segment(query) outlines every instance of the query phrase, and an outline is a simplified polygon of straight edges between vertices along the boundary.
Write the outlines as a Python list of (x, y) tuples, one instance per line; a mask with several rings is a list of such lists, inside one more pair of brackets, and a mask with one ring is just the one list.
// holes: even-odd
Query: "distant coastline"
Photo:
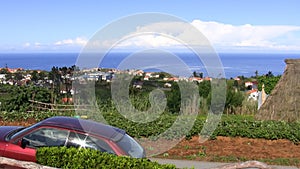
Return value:
[[(219, 55), (224, 68), (226, 78), (241, 76), (250, 77), (255, 75), (255, 71), (258, 71), (259, 74), (266, 74), (269, 70), (275, 75), (281, 75), (285, 69), (285, 65), (284, 60), (288, 58), (300, 58), (300, 54), (284, 54), (252, 53), (220, 53)], [(0, 53), (0, 67), (18, 68), (22, 68), (26, 70), (44, 70), (49, 71), (53, 66), (58, 67), (69, 67), (75, 65), (78, 57), (78, 53)], [(192, 71), (201, 72), (206, 76), (206, 71), (205, 67), (202, 63), (197, 56), (186, 53), (178, 53), (178, 55), (189, 67)], [(102, 61), (99, 67), (106, 68), (117, 68), (121, 61), (129, 55), (129, 53), (109, 53)], [(168, 61), (161, 60), (162, 64), (168, 64)], [(147, 70), (151, 72), (151, 69)]]

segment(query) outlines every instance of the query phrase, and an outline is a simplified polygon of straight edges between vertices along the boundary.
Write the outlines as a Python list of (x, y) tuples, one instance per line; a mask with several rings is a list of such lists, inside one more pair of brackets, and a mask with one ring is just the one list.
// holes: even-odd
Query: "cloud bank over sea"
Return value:
[[(196, 19), (190, 23), (194, 26), (207, 38), (216, 50), (218, 52), (262, 52), (270, 51), (275, 52), (277, 51), (282, 52), (300, 52), (300, 26), (282, 25), (250, 25), (252, 24), (237, 25), (227, 24), (214, 21), (204, 21)], [(147, 48), (164, 47), (169, 49), (180, 50), (181, 46), (180, 42), (168, 37), (178, 38), (183, 37), (187, 38), (194, 36), (188, 34), (188, 30), (181, 29), (178, 31), (177, 27), (179, 26), (184, 27), (184, 23), (170, 22), (161, 22), (156, 24), (144, 25), (136, 28), (136, 31), (131, 33), (138, 35), (134, 37), (128, 38), (114, 46), (116, 49), (125, 50), (129, 50), (132, 48)], [(67, 39), (60, 39), (52, 43), (32, 42), (27, 42), (19, 46), (14, 47), (14, 50), (33, 51), (78, 51), (87, 44), (89, 38), (82, 36), (77, 37), (71, 37)], [(111, 44), (110, 40), (108, 40), (102, 44), (95, 43), (95, 47), (104, 46), (110, 46), (115, 44)], [(1, 46), (2, 50), (9, 50), (9, 46)], [(139, 35), (139, 32), (144, 32), (149, 30), (149, 34), (143, 34)], [(164, 31), (164, 34), (156, 34), (155, 31)]]

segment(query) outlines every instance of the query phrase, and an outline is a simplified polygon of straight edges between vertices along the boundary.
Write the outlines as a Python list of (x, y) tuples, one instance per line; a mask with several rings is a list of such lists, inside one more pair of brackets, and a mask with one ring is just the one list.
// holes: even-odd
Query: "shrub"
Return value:
[(142, 159), (132, 158), (125, 156), (118, 156), (111, 154), (101, 152), (96, 150), (90, 149), (84, 149), (61, 147), (43, 147), (38, 149), (36, 155), (37, 163), (48, 166), (60, 168), (83, 169), (89, 169), (87, 168), (95, 169), (104, 168), (127, 169), (141, 169), (139, 168), (148, 169), (175, 169), (177, 166), (170, 164), (160, 164), (156, 162), (152, 162), (147, 159)]

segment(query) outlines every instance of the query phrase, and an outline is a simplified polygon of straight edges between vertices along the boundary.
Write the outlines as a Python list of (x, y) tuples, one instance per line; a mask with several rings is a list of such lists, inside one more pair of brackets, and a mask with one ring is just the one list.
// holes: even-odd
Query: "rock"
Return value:
[(43, 166), (39, 164), (33, 162), (21, 161), (4, 157), (0, 157), (0, 169), (58, 169), (56, 168), (55, 168), (47, 166)]
[(272, 169), (271, 167), (264, 163), (257, 161), (245, 161), (247, 162), (235, 163), (229, 164), (222, 166), (220, 166), (216, 168), (211, 168), (214, 169), (242, 169), (251, 168), (268, 169)]

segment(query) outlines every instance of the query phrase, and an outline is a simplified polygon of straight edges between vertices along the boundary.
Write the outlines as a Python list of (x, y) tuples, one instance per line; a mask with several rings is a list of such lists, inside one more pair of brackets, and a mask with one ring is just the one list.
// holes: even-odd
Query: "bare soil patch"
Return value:
[(288, 140), (277, 140), (255, 139), (235, 137), (236, 138), (224, 137), (219, 136), (214, 140), (209, 140), (203, 143), (199, 143), (199, 137), (196, 136), (189, 140), (183, 140), (176, 146), (160, 156), (160, 157), (173, 158), (183, 158), (195, 160), (212, 161), (235, 161), (258, 160), (266, 160), (266, 163), (273, 164), (278, 164), (285, 163), (286, 160), (287, 165), (291, 165), (300, 166), (300, 145), (297, 145), (292, 142)]
[(0, 126), (29, 126), (35, 123), (36, 123), (34, 119), (30, 119), (27, 121), (5, 121), (1, 119), (0, 120)]
[(199, 152), (206, 153), (206, 155), (230, 156), (243, 157), (253, 159), (266, 158), (270, 159), (281, 158), (300, 158), (300, 145), (297, 145), (292, 142), (288, 140), (276, 140), (254, 139), (244, 138), (236, 137), (238, 138), (223, 137), (219, 137), (215, 140), (210, 140), (203, 143), (199, 143), (199, 137), (194, 137), (190, 140), (184, 140), (174, 148), (168, 151), (168, 155), (177, 155), (181, 156), (192, 155)]

